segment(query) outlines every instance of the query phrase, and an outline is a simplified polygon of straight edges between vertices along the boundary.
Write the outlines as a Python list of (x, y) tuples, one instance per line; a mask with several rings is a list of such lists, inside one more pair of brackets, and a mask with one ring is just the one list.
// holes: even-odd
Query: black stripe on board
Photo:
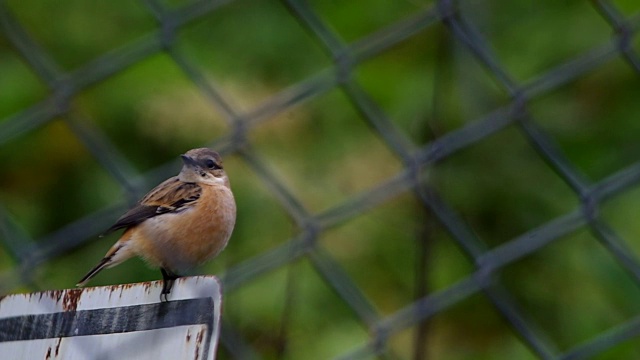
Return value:
[(189, 325), (207, 325), (207, 347), (208, 347), (214, 326), (214, 303), (212, 298), (197, 298), (199, 299), (180, 300), (167, 302), (111, 308), (106, 308), (33, 315), (25, 315), (0, 319), (0, 342), (44, 339), (80, 336), (122, 333), (166, 328)]

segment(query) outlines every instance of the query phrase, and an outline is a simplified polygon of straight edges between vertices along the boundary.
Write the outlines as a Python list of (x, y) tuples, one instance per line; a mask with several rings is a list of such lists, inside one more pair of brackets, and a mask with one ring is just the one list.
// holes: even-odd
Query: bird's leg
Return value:
[(168, 302), (168, 296), (170, 293), (173, 286), (175, 280), (181, 276), (177, 275), (170, 271), (164, 268), (160, 268), (163, 278), (163, 285), (162, 290), (160, 296), (160, 302)]

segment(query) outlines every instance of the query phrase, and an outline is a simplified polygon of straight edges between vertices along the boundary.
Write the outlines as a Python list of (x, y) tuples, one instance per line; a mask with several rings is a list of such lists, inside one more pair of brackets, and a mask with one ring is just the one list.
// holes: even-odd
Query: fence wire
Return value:
[[(147, 179), (159, 180), (175, 171), (175, 163), (167, 164), (141, 175), (100, 129), (73, 110), (72, 99), (83, 91), (159, 53), (165, 53), (223, 117), (231, 130), (208, 144), (227, 155), (237, 155), (277, 200), (296, 226), (296, 234), (278, 246), (229, 268), (224, 275), (225, 293), (233, 292), (264, 274), (287, 266), (302, 258), (307, 259), (318, 274), (352, 311), (370, 334), (368, 341), (354, 344), (339, 358), (352, 359), (374, 357), (393, 358), (397, 356), (387, 346), (389, 340), (398, 333), (425, 324), (436, 315), (475, 295), (483, 294), (509, 325), (514, 334), (540, 359), (583, 359), (597, 356), (631, 339), (640, 340), (640, 314), (569, 349), (560, 349), (521, 307), (496, 275), (504, 268), (581, 229), (588, 229), (636, 282), (640, 285), (640, 261), (628, 244), (598, 212), (602, 202), (624, 195), (640, 182), (640, 162), (636, 162), (595, 182), (585, 177), (537, 122), (529, 109), (531, 101), (586, 75), (612, 59), (621, 57), (636, 74), (640, 74), (640, 61), (632, 43), (640, 25), (640, 13), (625, 17), (611, 0), (591, 1), (590, 5), (610, 25), (611, 35), (607, 41), (521, 83), (509, 73), (483, 35), (460, 9), (461, 1), (441, 0), (407, 17), (352, 42), (345, 42), (305, 0), (281, 0), (289, 15), (296, 20), (332, 60), (331, 66), (280, 91), (249, 110), (241, 109), (229, 101), (223, 87), (187, 58), (178, 46), (180, 32), (183, 27), (223, 8), (233, 1), (197, 0), (178, 6), (168, 6), (157, 0), (145, 0), (144, 4), (157, 23), (156, 29), (135, 41), (103, 54), (86, 64), (66, 72), (31, 36), (6, 3), (0, 1), (0, 23), (2, 32), (12, 48), (48, 88), (49, 96), (0, 121), (0, 147), (58, 118), (63, 120), (100, 165), (120, 186), (131, 203), (146, 191), (140, 184)], [(249, 136), (253, 129), (275, 116), (336, 89), (340, 90), (367, 123), (370, 129), (403, 164), (400, 171), (372, 188), (319, 213), (311, 212), (264, 161)], [(382, 314), (335, 258), (317, 242), (325, 232), (406, 192), (410, 193), (438, 225), (444, 228), (476, 268), (472, 273), (446, 288), (429, 293), (424, 288), (412, 303), (390, 314)], [(419, 145), (407, 136), (363, 87), (354, 73), (363, 62), (379, 56), (394, 46), (433, 26), (445, 26), (451, 41), (482, 67), (510, 98), (506, 105)], [(578, 207), (495, 247), (487, 246), (456, 210), (429, 181), (429, 168), (509, 127), (516, 127), (537, 155), (574, 193), (579, 203)], [(30, 281), (39, 267), (92, 240), (119, 215), (123, 207), (121, 201), (78, 219), (40, 239), (31, 239), (21, 231), (20, 219), (16, 219), (0, 208), (3, 247), (16, 259), (18, 265), (2, 275), (2, 292), (6, 293)], [(253, 358), (261, 356), (244, 334), (225, 320), (221, 341), (227, 355), (236, 358)], [(290, 270), (285, 310), (293, 304), (296, 290), (295, 275)], [(416, 359), (427, 358), (421, 346), (416, 346), (412, 354)], [(288, 320), (283, 317), (280, 335), (286, 337)], [(423, 252), (426, 245), (418, 241), (416, 252)], [(424, 341), (424, 335), (416, 335), (416, 341)], [(416, 273), (424, 272), (424, 267), (417, 266)]]

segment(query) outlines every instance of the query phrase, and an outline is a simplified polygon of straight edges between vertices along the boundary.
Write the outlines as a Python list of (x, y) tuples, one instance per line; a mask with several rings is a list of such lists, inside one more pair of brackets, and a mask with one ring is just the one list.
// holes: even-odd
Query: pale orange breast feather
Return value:
[(193, 207), (176, 214), (164, 214), (147, 220), (140, 225), (134, 241), (137, 254), (145, 259), (152, 265), (166, 268), (178, 273), (183, 272), (200, 264), (216, 256), (226, 246), (235, 225), (236, 211), (235, 201), (231, 192), (226, 186), (210, 186), (204, 185), (200, 199)]

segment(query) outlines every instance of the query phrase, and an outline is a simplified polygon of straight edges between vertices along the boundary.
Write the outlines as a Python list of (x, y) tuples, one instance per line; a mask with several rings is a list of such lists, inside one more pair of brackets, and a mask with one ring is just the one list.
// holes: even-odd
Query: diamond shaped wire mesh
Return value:
[[(571, 251), (574, 241), (566, 240), (578, 233), (599, 245), (636, 288), (640, 281), (640, 264), (630, 239), (621, 235), (602, 212), (604, 205), (630, 195), (640, 180), (640, 163), (632, 160), (594, 180), (555, 137), (538, 111), (539, 103), (569, 85), (592, 76), (613, 61), (623, 61), (632, 74), (640, 74), (640, 62), (634, 44), (640, 22), (640, 12), (625, 15), (614, 1), (592, 1), (581, 4), (610, 31), (603, 42), (558, 57), (523, 81), (513, 62), (496, 55), (525, 50), (501, 48), (478, 22), (484, 15), (486, 22), (497, 20), (481, 10), (501, 7), (500, 2), (445, 0), (416, 5), (393, 19), (347, 41), (339, 24), (332, 23), (322, 5), (300, 0), (273, 2), (279, 12), (234, 19), (240, 11), (223, 12), (240, 1), (189, 1), (177, 5), (147, 0), (139, 8), (155, 22), (152, 30), (103, 52), (76, 67), (58, 59), (65, 50), (42, 45), (33, 34), (34, 24), (16, 15), (25, 9), (0, 1), (1, 51), (20, 60), (44, 90), (0, 120), (0, 148), (6, 152), (21, 151), (11, 144), (55, 123), (63, 123), (69, 138), (73, 138), (120, 194), (120, 199), (65, 220), (55, 229), (32, 236), (27, 224), (7, 206), (0, 207), (1, 241), (11, 265), (2, 267), (0, 292), (42, 288), (61, 257), (87, 247), (125, 208), (158, 181), (176, 171), (176, 160), (152, 164), (144, 172), (128, 152), (145, 144), (121, 145), (112, 131), (79, 98), (148, 61), (164, 61), (204, 98), (206, 112), (215, 113), (219, 123), (204, 143), (235, 159), (250, 177), (241, 181), (256, 184), (291, 225), (289, 235), (235, 257), (221, 274), (230, 312), (238, 294), (276, 273), (284, 276), (283, 298), (277, 301), (278, 327), (259, 328), (261, 314), (236, 314), (223, 322), (222, 355), (230, 358), (285, 357), (296, 353), (289, 344), (302, 332), (314, 332), (314, 318), (297, 311), (324, 313), (303, 295), (307, 280), (300, 275), (312, 273), (315, 282), (336, 296), (331, 297), (363, 331), (357, 340), (327, 352), (340, 359), (379, 357), (427, 359), (438, 345), (431, 337), (438, 322), (455, 321), (454, 309), (467, 308), (462, 313), (473, 313), (477, 296), (487, 303), (477, 311), (493, 311), (531, 359), (582, 359), (611, 354), (639, 354), (640, 313), (636, 312), (595, 332), (559, 339), (550, 329), (543, 309), (532, 309), (506, 278), (516, 265), (547, 259), (538, 255), (557, 245), (561, 251)], [(572, 197), (575, 205), (524, 229), (513, 229), (510, 239), (490, 239), (477, 228), (472, 211), (438, 181), (438, 169), (502, 135), (522, 138), (512, 154), (495, 154), (516, 159), (524, 153), (542, 163), (531, 176), (549, 180)], [(217, 32), (216, 22), (236, 22), (238, 29), (259, 18), (276, 27), (281, 20), (297, 27), (314, 55), (321, 56), (308, 72), (267, 90), (251, 102), (240, 104), (221, 74), (205, 70), (208, 54), (199, 54), (205, 60), (196, 60), (183, 40), (195, 26), (213, 42), (236, 37)], [(360, 159), (336, 163), (393, 170), (369, 186), (347, 191), (336, 197), (309, 194), (341, 186), (322, 174), (336, 170), (321, 156), (308, 159), (309, 165), (288, 171), (310, 172), (310, 181), (330, 181), (314, 190), (287, 175), (287, 144), (298, 136), (268, 134), (270, 123), (283, 123), (299, 130), (296, 121), (320, 131), (321, 126), (299, 117), (311, 117), (327, 96), (336, 96), (351, 113), (337, 118), (363, 123), (372, 143), (384, 145), (359, 152)], [(334, 250), (348, 245), (350, 231), (360, 232), (358, 219), (395, 201), (410, 202), (420, 232), (412, 233), (411, 260), (398, 256), (368, 263), (369, 269), (357, 269), (357, 255)], [(401, 126), (391, 100), (381, 98), (366, 84), (388, 80), (383, 67), (375, 67), (375, 60), (390, 54), (401, 64), (408, 52), (393, 53), (404, 44), (430, 48), (436, 59), (433, 93), (412, 93), (415, 103), (424, 102), (421, 120)], [(458, 123), (437, 129), (438, 107), (450, 94), (442, 84), (451, 72), (463, 74), (469, 66), (479, 68), (500, 100), (480, 111), (460, 109)], [(436, 261), (439, 248), (433, 246), (434, 231), (447, 238), (469, 265), (463, 275), (436, 289), (428, 288), (429, 261)], [(375, 292), (361, 280), (404, 268), (402, 262), (411, 262), (411, 298), (385, 307), (386, 296), (394, 297), (393, 285)], [(485, 174), (467, 174), (473, 196), (484, 191), (480, 177), (507, 193), (516, 186), (500, 176), (487, 159)], [(246, 214), (240, 205), (238, 231), (250, 226), (260, 214)], [(452, 336), (482, 338), (482, 323)], [(251, 66), (268, 60), (256, 58), (243, 65), (242, 54), (225, 66)], [(335, 144), (337, 160), (349, 157), (349, 145)], [(553, 17), (553, 13), (521, 13), (522, 23), (529, 16)], [(255, 316), (259, 325), (244, 326), (239, 322)], [(530, 196), (542, 198), (546, 182)], [(269, 154), (279, 140), (286, 149)], [(455, 348), (436, 351), (454, 358)], [(577, 302), (558, 293), (557, 302)], [(310, 195), (319, 198), (322, 205), (310, 205)], [(391, 246), (372, 241), (363, 247)], [(554, 255), (569, 262), (569, 252)], [(547, 284), (538, 282), (530, 285), (543, 290)], [(581, 325), (584, 320), (577, 316), (569, 320)], [(18, 78), (1, 76), (12, 81), (34, 81)], [(427, 62), (432, 59), (416, 58), (408, 61)], [(369, 151), (376, 159), (364, 159)], [(510, 358), (507, 353), (491, 358)], [(627, 352), (614, 352), (623, 345)]]

